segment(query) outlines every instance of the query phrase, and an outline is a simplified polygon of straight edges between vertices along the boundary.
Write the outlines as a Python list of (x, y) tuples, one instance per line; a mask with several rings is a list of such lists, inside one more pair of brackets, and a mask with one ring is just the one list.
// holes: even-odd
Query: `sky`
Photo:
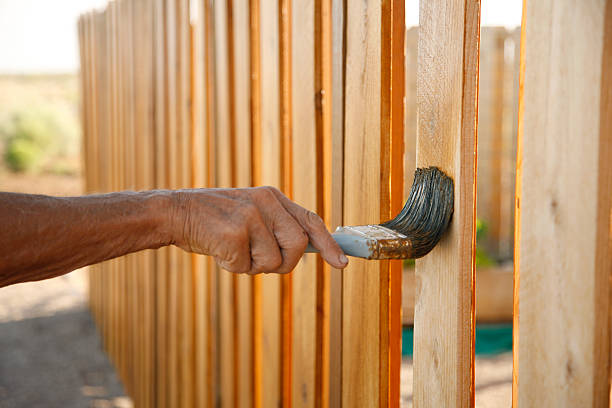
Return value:
[[(72, 73), (77, 71), (79, 62), (78, 53), (77, 20), (80, 14), (91, 9), (103, 7), (108, 0), (0, 0), (0, 73)], [(500, 25), (511, 27), (520, 25), (522, 0), (482, 0), (482, 25)], [(408, 26), (418, 25), (418, 0), (406, 0), (406, 21)]]

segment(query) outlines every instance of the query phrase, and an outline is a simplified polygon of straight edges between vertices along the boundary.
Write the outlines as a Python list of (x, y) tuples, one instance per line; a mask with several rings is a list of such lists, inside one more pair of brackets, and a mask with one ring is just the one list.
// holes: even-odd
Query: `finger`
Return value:
[(233, 273), (247, 273), (252, 269), (250, 252), (248, 244), (236, 244), (236, 242), (227, 241), (222, 248), (217, 249), (214, 256), (216, 263), (222, 268)]
[(271, 216), (268, 222), (271, 226), (282, 255), (282, 263), (277, 270), (278, 273), (289, 273), (294, 269), (304, 253), (309, 241), (307, 233), (300, 225), (285, 209), (275, 197), (276, 208), (267, 213)]
[(274, 235), (261, 217), (257, 216), (249, 225), (251, 269), (248, 274), (266, 273), (275, 272), (281, 266), (283, 259), (278, 243)]
[(306, 232), (312, 245), (320, 251), (321, 255), (331, 266), (339, 269), (343, 268), (348, 264), (348, 260), (342, 250), (330, 234), (321, 218), (316, 214), (300, 206), (292, 201), (279, 191), (273, 188), (272, 190), (281, 204), (294, 218)]

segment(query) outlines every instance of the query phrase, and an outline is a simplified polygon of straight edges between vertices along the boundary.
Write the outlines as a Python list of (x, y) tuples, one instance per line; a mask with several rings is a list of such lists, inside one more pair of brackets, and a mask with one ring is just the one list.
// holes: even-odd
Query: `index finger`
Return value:
[(315, 213), (300, 206), (288, 198), (277, 189), (272, 189), (281, 204), (296, 220), (306, 232), (312, 245), (320, 251), (321, 255), (325, 261), (335, 268), (342, 269), (348, 264), (348, 260), (341, 248), (333, 238), (327, 229), (322, 219)]

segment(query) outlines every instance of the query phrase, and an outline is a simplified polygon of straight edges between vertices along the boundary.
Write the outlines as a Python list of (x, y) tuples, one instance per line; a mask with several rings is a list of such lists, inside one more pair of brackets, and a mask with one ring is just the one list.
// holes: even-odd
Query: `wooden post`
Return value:
[(420, 18), (417, 85), (418, 120), (417, 167), (437, 166), (453, 179), (455, 192), (453, 220), (448, 231), (431, 253), (416, 262), (417, 297), (415, 306), (414, 335), (414, 402), (416, 406), (445, 406), (468, 407), (474, 405), (474, 277), (476, 142), (478, 57), (479, 43), (480, 4), (479, 0), (422, 0), (420, 4)]
[[(346, 43), (344, 185), (344, 224), (349, 225), (369, 223), (376, 224), (391, 218), (391, 213), (401, 207), (403, 176), (403, 69), (404, 11), (403, 1), (372, 1), (347, 3), (346, 16)], [(399, 368), (401, 356), (400, 346), (401, 278), (397, 264), (351, 259), (348, 267), (343, 271), (342, 406), (399, 406)]]
[(516, 210), (514, 344), (513, 405), (549, 407), (607, 407), (609, 403), (610, 304), (612, 173), (612, 3), (601, 1), (547, 1), (527, 2), (523, 13), (520, 80)]

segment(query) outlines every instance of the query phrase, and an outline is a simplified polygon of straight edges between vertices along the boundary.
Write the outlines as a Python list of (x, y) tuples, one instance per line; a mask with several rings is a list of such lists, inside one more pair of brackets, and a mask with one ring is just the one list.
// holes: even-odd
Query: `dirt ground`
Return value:
[(101, 347), (99, 336), (86, 304), (86, 286), (85, 271), (80, 270), (68, 275), (46, 281), (14, 285), (0, 289), (0, 408), (32, 408), (131, 407), (130, 400), (126, 396), (110, 362)]

